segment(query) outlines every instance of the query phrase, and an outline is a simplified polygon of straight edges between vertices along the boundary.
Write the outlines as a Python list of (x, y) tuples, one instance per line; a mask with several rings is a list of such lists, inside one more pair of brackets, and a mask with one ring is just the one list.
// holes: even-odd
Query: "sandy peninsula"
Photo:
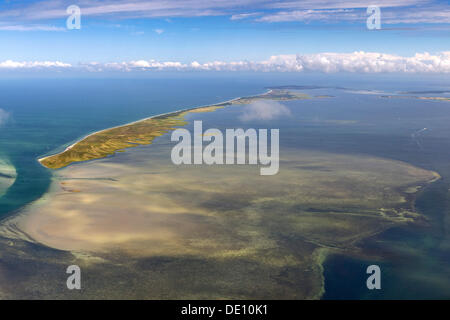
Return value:
[(40, 158), (38, 161), (44, 166), (51, 169), (58, 169), (70, 165), (71, 163), (104, 158), (117, 152), (124, 149), (141, 145), (151, 144), (154, 138), (158, 137), (171, 130), (184, 125), (184, 118), (187, 114), (195, 112), (211, 112), (217, 109), (232, 105), (237, 105), (248, 104), (261, 99), (286, 101), (291, 100), (307, 99), (309, 96), (305, 94), (280, 90), (270, 90), (260, 95), (245, 97), (241, 97), (217, 104), (186, 109), (165, 114), (154, 116), (120, 126), (107, 129), (92, 133), (71, 145), (62, 152), (52, 155)]

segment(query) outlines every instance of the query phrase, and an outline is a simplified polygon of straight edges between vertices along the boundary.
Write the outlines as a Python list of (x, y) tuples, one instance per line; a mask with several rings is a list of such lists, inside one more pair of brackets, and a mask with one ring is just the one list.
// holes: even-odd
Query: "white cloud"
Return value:
[(24, 69), (47, 68), (68, 68), (72, 67), (72, 65), (67, 63), (65, 63), (58, 61), (25, 61), (21, 62), (10, 60), (5, 60), (7, 61), (0, 62), (0, 69)]
[(250, 105), (246, 106), (242, 109), (243, 111), (239, 118), (240, 120), (245, 122), (255, 120), (273, 120), (285, 116), (289, 116), (291, 113), (287, 107), (280, 103), (276, 101), (268, 101), (261, 100), (251, 103)]
[(0, 62), (0, 69), (63, 69), (95, 72), (112, 71), (126, 72), (137, 71), (230, 71), (282, 72), (320, 72), (329, 73), (342, 72), (365, 73), (450, 73), (450, 51), (442, 52), (437, 54), (419, 53), (409, 57), (382, 53), (360, 51), (351, 53), (329, 53), (278, 55), (262, 61), (250, 61), (246, 60), (229, 62), (223, 61), (214, 61), (202, 63), (195, 61), (188, 63), (175, 61), (142, 60), (102, 63), (97, 62), (81, 63), (76, 66), (58, 61), (39, 61), (19, 62), (11, 60)]
[(434, 55), (427, 53), (418, 53), (411, 57), (404, 57), (396, 55), (366, 52), (361, 51), (350, 53), (325, 53), (302, 55), (297, 55), (297, 63), (302, 66), (304, 70), (327, 72), (349, 72), (372, 73), (388, 72), (411, 73), (450, 73), (450, 51)]
[(363, 20), (367, 19), (367, 15), (364, 16), (352, 9), (333, 9), (329, 10), (300, 10), (282, 11), (271, 14), (267, 14), (255, 20), (261, 22), (280, 22), (303, 21), (307, 22), (314, 21), (321, 21), (326, 20), (327, 22)]
[[(365, 9), (348, 7), (350, 8), (326, 9), (306, 9), (298, 10), (296, 9), (284, 10), (266, 14), (256, 19), (256, 21), (273, 23), (280, 22), (306, 22), (319, 21), (329, 23), (344, 22), (365, 22), (368, 16)], [(424, 23), (434, 24), (443, 23), (450, 23), (450, 8), (446, 7), (438, 7), (417, 7), (405, 9), (381, 9), (381, 20), (382, 24), (394, 24), (409, 23), (407, 24)]]
[(154, 29), (154, 33), (155, 31), (157, 34), (161, 34), (165, 31), (162, 29)]
[(384, 10), (381, 11), (381, 18), (383, 24), (414, 24), (419, 23), (442, 24), (446, 24), (450, 23), (450, 8), (447, 4), (447, 6), (441, 7), (433, 6), (435, 7), (423, 7), (409, 8), (405, 10), (392, 11)]
[[(82, 10), (82, 16), (112, 16), (116, 19), (188, 17), (213, 16), (230, 16), (232, 20), (247, 18), (256, 16), (258, 12), (266, 12), (266, 16), (262, 21), (287, 21), (304, 20), (306, 14), (311, 19), (333, 20), (342, 19), (354, 20), (355, 16), (339, 13), (339, 9), (357, 9), (360, 13), (361, 18), (366, 17), (365, 10), (369, 4), (379, 5), (388, 22), (389, 21), (410, 19), (412, 23), (424, 22), (429, 23), (436, 23), (436, 19), (440, 21), (448, 21), (448, 5), (441, 3), (437, 0), (378, 0), (373, 3), (369, 3), (364, 0), (345, 0), (341, 1), (331, 0), (281, 0), (277, 1), (267, 0), (135, 0), (131, 1), (125, 0), (106, 0), (102, 1), (80, 0), (76, 3)], [(20, 4), (1, 10), (0, 15), (0, 21), (22, 21), (58, 19), (67, 17), (66, 9), (68, 5), (73, 4), (73, 0), (42, 0), (37, 2)]]
[(450, 73), (450, 51), (433, 55), (428, 53), (418, 53), (410, 57), (379, 53), (361, 51), (350, 53), (324, 53), (300, 55), (282, 55), (272, 56), (268, 59), (263, 61), (234, 61), (230, 62), (216, 61), (201, 63), (197, 61), (186, 63), (171, 61), (141, 60), (128, 62), (101, 64), (85, 64), (92, 70), (99, 69), (103, 70), (107, 69), (120, 71), (147, 70), (188, 70), (211, 71), (251, 71), (274, 72), (299, 72), (306, 71), (332, 73), (337, 72), (376, 73), (395, 73)]
[(369, 3), (365, 0), (344, 0), (340, 1), (332, 0), (304, 0), (300, 1), (296, 0), (286, 0), (284, 1), (274, 1), (269, 4), (268, 3), (268, 7), (276, 8), (305, 9), (331, 9), (354, 8), (367, 8), (371, 4), (376, 5), (380, 7), (397, 7), (414, 6), (428, 4), (434, 1), (430, 0), (379, 0)]
[[(117, 18), (174, 17), (190, 17), (201, 16), (224, 15), (226, 11), (238, 7), (240, 2), (255, 3), (255, 0), (151, 0), (136, 0), (132, 1), (124, 0), (107, 0), (103, 1), (81, 0), (76, 3), (81, 9), (82, 16), (109, 16), (113, 15)], [(66, 9), (68, 5), (73, 4), (73, 0), (47, 0), (37, 2), (32, 4), (24, 5), (20, 8), (16, 8), (0, 12), (0, 17), (24, 20), (40, 20), (53, 19), (67, 17)]]
[(9, 119), (10, 118), (10, 114), (4, 110), (0, 108), (0, 127), (4, 125)]
[(254, 17), (262, 14), (258, 12), (254, 12), (252, 13), (247, 13), (233, 14), (230, 19), (233, 20), (239, 20), (246, 19), (252, 17)]
[(0, 25), (0, 30), (3, 31), (66, 31), (66, 29), (65, 28), (48, 25)]

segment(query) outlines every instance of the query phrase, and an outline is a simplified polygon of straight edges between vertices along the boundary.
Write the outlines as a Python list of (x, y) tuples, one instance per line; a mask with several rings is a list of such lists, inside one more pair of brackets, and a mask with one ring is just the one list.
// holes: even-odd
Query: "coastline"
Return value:
[[(188, 212), (202, 212), (203, 204), (200, 197), (198, 205), (186, 210), (182, 201), (179, 207), (171, 207), (174, 202), (165, 202), (165, 197), (155, 199), (154, 192), (160, 193), (169, 190), (173, 191), (174, 185), (170, 174), (165, 171), (158, 171), (158, 162), (153, 162), (155, 170), (151, 173), (153, 179), (147, 179), (137, 167), (115, 166), (105, 168), (109, 171), (97, 171), (103, 167), (102, 163), (92, 163), (85, 166), (71, 167), (62, 172), (64, 179), (55, 182), (52, 187), (57, 196), (51, 196), (42, 200), (26, 212), (11, 221), (13, 228), (6, 229), (13, 235), (15, 224), (26, 235), (38, 243), (54, 249), (80, 253), (87, 252), (98, 259), (112, 255), (112, 248), (120, 248), (129, 254), (128, 258), (144, 261), (139, 259), (156, 259), (155, 256), (168, 256), (164, 259), (175, 259), (173, 255), (181, 254), (176, 250), (187, 250), (188, 253), (201, 259), (206, 259), (205, 252), (217, 258), (232, 260), (241, 255), (250, 260), (261, 249), (258, 245), (250, 250), (246, 249), (247, 243), (232, 242), (239, 238), (229, 239), (229, 247), (211, 235), (207, 242), (194, 241), (202, 246), (186, 245), (185, 239), (191, 237), (192, 227), (199, 232), (215, 226), (208, 215), (191, 219)], [(321, 299), (326, 295), (325, 286), (327, 280), (324, 271), (328, 256), (338, 252), (345, 254), (354, 251), (354, 241), (364, 239), (367, 235), (371, 237), (385, 230), (376, 228), (375, 232), (368, 231), (360, 234), (362, 238), (352, 239), (335, 247), (332, 240), (313, 237), (308, 239), (303, 246), (296, 249), (302, 249), (302, 257), (311, 257), (306, 260), (302, 258), (295, 260), (299, 267), (312, 271), (310, 277), (312, 289), (305, 298), (310, 299)], [(127, 224), (122, 223), (123, 211), (111, 205), (121, 197), (134, 200), (129, 202), (135, 205), (126, 216)], [(279, 257), (275, 255), (264, 256), (264, 261), (274, 263), (278, 267), (293, 263), (290, 259), (278, 261)], [(182, 182), (192, 182), (191, 175), (199, 177), (194, 171), (189, 174), (186, 170), (185, 176), (175, 173), (180, 186), (191, 185)], [(145, 194), (150, 194), (154, 206), (150, 215), (146, 207), (139, 206), (140, 199), (145, 203), (151, 202), (141, 198)], [(110, 177), (114, 173), (116, 194), (112, 189), (101, 189), (109, 186), (110, 182), (103, 182), (100, 177)], [(145, 181), (147, 188), (145, 193), (129, 193), (130, 186), (142, 186)], [(76, 177), (92, 176), (92, 172), (102, 172), (95, 180), (80, 180)], [(424, 184), (436, 181), (437, 175), (430, 171)], [(286, 173), (284, 177), (279, 177), (279, 183), (285, 183), (288, 177), (295, 177), (293, 173)], [(101, 229), (84, 229), (86, 225), (79, 221), (89, 221), (89, 226), (101, 226)], [(258, 238), (263, 242), (249, 242), (252, 243), (272, 243), (261, 233)], [(175, 215), (168, 214), (166, 210), (160, 212), (161, 208), (174, 209)], [(178, 227), (181, 219), (186, 228), (183, 234)], [(347, 160), (338, 156), (337, 161), (346, 166)], [(402, 161), (388, 161), (393, 165), (403, 166)], [(59, 215), (53, 213), (73, 211), (70, 215)], [(117, 234), (128, 239), (120, 242), (118, 237), (111, 236)], [(157, 245), (162, 234), (165, 246)], [(311, 244), (319, 246), (312, 252), (308, 251)], [(156, 180), (155, 172), (164, 175), (160, 180)], [(169, 231), (168, 226), (178, 231), (161, 233), (161, 230)], [(386, 159), (374, 159), (384, 166)], [(397, 220), (393, 222), (403, 224), (407, 221)], [(356, 215), (349, 215), (349, 219), (357, 219)], [(96, 196), (100, 196), (101, 201), (94, 201)], [(363, 214), (360, 218), (370, 218), (370, 216)], [(211, 188), (221, 194), (221, 189)], [(108, 239), (103, 245), (98, 241)], [(67, 230), (61, 225), (70, 225)], [(231, 246), (241, 244), (243, 248)], [(221, 254), (216, 253), (219, 245)], [(327, 160), (331, 155), (323, 155)], [(309, 169), (304, 169), (304, 173), (309, 173)], [(92, 202), (82, 202), (83, 198)], [(98, 212), (92, 216), (88, 212)], [(215, 251), (205, 251), (206, 247)], [(130, 180), (123, 180), (126, 175)], [(162, 182), (167, 188), (162, 189)], [(383, 218), (379, 221), (389, 222)], [(119, 242), (111, 244), (111, 240)], [(312, 154), (311, 160), (316, 159)], [(296, 214), (292, 211), (293, 219)], [(111, 197), (106, 200), (105, 195)], [(99, 207), (93, 207), (92, 203)], [(192, 260), (186, 260), (186, 264)]]
[(281, 101), (286, 101), (310, 99), (309, 95), (304, 93), (269, 89), (265, 93), (249, 96), (235, 98), (222, 102), (178, 110), (156, 115), (132, 122), (114, 127), (94, 132), (71, 144), (64, 150), (58, 153), (45, 156), (38, 159), (39, 164), (49, 169), (59, 169), (75, 163), (104, 158), (122, 151), (127, 148), (150, 144), (155, 138), (186, 124), (185, 116), (190, 113), (197, 112), (211, 112), (232, 105), (248, 105), (262, 100)]
[[(315, 269), (320, 273), (320, 277), (318, 277), (320, 284), (320, 289), (316, 292), (318, 293), (311, 296), (312, 298), (317, 299), (323, 298), (326, 294), (325, 290), (325, 286), (326, 278), (324, 272), (324, 263), (325, 265), (329, 255), (333, 255), (335, 251), (330, 249), (326, 247), (322, 247), (317, 249), (316, 253), (312, 256), (314, 261), (317, 263)], [(64, 185), (62, 188), (62, 197), (66, 197), (69, 199), (82, 196), (82, 193), (73, 190), (79, 190), (78, 186), (71, 185), (65, 180), (63, 180)], [(135, 121), (131, 123), (139, 122), (150, 118), (154, 118), (160, 116), (176, 114), (179, 112), (184, 112), (187, 110), (194, 110), (202, 107), (193, 108), (177, 111), (170, 112), (163, 114), (154, 116), (140, 120)], [(432, 183), (441, 177), (437, 174), (433, 173), (428, 183)], [(393, 160), (394, 162), (399, 164), (404, 161), (397, 160)], [(85, 184), (85, 180), (75, 180), (77, 184), (81, 181)], [(99, 165), (97, 164), (91, 163), (87, 165), (89, 166)], [(74, 167), (68, 170), (78, 170)], [(99, 130), (98, 132), (101, 132), (109, 129)], [(86, 182), (92, 183), (91, 180), (86, 180)], [(228, 101), (233, 101), (239, 98), (236, 98)], [(84, 189), (85, 194), (90, 193), (85, 190)], [(61, 174), (63, 174), (67, 171), (62, 171)], [(108, 214), (108, 219), (112, 218)], [(227, 110), (234, 109), (232, 108), (227, 108)], [(92, 133), (88, 136), (95, 134), (96, 133)], [(127, 217), (127, 221), (129, 221), (129, 217)], [(30, 225), (34, 225), (34, 223), (30, 223)], [(82, 188), (86, 188), (87, 184), (86, 185)], [(73, 208), (76, 206), (72, 206), (72, 210)], [(79, 211), (83, 213), (83, 210)], [(37, 241), (37, 242), (42, 244), (41, 242)], [(98, 189), (96, 187), (96, 192)], [(125, 125), (121, 125), (120, 127)]]
[[(428, 220), (427, 225), (428, 230), (424, 229), (424, 220), (413, 223), (394, 225), (375, 233), (371, 236), (361, 239), (357, 242), (362, 252), (351, 252), (335, 250), (327, 252), (321, 263), (324, 281), (323, 286), (324, 291), (320, 298), (322, 300), (350, 300), (359, 299), (368, 300), (381, 298), (380, 293), (375, 291), (367, 291), (362, 284), (367, 278), (365, 271), (366, 266), (373, 264), (379, 265), (385, 272), (385, 279), (403, 286), (405, 280), (410, 282), (398, 260), (391, 260), (392, 255), (399, 255), (403, 263), (407, 259), (414, 259), (415, 255), (401, 249), (404, 245), (409, 247), (416, 243), (425, 243), (429, 241), (429, 236), (436, 231), (436, 226)], [(418, 209), (417, 202), (427, 200), (431, 188), (440, 188), (448, 191), (448, 187), (444, 181), (443, 186), (437, 186), (435, 182), (442, 181), (443, 177), (436, 171), (432, 171), (435, 178), (423, 183), (413, 194), (405, 191), (405, 196), (409, 197), (415, 212), (419, 213), (426, 219), (433, 219), (433, 208), (422, 206)], [(398, 299), (398, 293), (390, 289), (382, 299)], [(392, 236), (398, 233), (407, 235), (403, 240)], [(420, 249), (417, 254), (428, 255), (427, 251)], [(412, 292), (409, 299), (421, 299)], [(417, 285), (426, 289), (426, 284), (418, 281)], [(355, 275), (349, 282), (347, 277), (350, 272)], [(440, 299), (440, 296), (435, 297), (431, 295), (431, 299)], [(365, 254), (367, 250), (372, 253)], [(342, 270), (344, 264), (346, 269)], [(435, 201), (434, 196), (431, 201)]]
[[(41, 162), (50, 157), (59, 155), (73, 148), (77, 144), (82, 141), (94, 135), (111, 129), (120, 128), (126, 126), (131, 125), (142, 122), (147, 120), (165, 116), (173, 116), (180, 113), (192, 111), (198, 109), (209, 107), (213, 107), (228, 104), (243, 98), (244, 97), (238, 97), (220, 102), (213, 104), (208, 104), (182, 109), (177, 110), (151, 116), (127, 123), (116, 126), (111, 127), (96, 131), (84, 136), (73, 143), (60, 152), (48, 155), (43, 157), (41, 156), (36, 159), (44, 168), (45, 166)], [(269, 94), (274, 90), (269, 89), (264, 92), (256, 95), (257, 96), (262, 95)]]

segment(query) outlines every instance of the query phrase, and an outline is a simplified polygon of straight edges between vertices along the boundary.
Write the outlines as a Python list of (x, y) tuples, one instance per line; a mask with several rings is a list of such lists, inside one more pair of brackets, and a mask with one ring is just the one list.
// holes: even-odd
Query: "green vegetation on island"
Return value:
[(113, 154), (124, 149), (141, 145), (151, 144), (155, 138), (186, 124), (184, 118), (186, 114), (196, 112), (211, 112), (219, 108), (232, 105), (238, 105), (249, 104), (259, 100), (292, 100), (309, 99), (308, 95), (302, 93), (292, 92), (284, 90), (269, 90), (268, 92), (259, 95), (239, 98), (226, 102), (204, 107), (199, 107), (148, 118), (125, 125), (104, 130), (89, 135), (81, 140), (70, 146), (60, 153), (39, 159), (39, 162), (44, 166), (51, 169), (57, 169), (65, 167), (75, 162), (78, 162), (103, 158)]

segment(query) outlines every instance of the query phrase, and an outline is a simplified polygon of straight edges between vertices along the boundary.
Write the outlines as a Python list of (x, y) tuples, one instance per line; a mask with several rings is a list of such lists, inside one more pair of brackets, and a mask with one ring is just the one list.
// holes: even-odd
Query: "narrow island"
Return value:
[(154, 139), (176, 128), (186, 124), (184, 117), (189, 113), (212, 112), (220, 108), (233, 105), (239, 105), (250, 104), (259, 100), (276, 100), (283, 101), (309, 99), (309, 95), (301, 93), (275, 89), (259, 95), (238, 98), (217, 104), (192, 108), (151, 117), (120, 126), (103, 130), (90, 134), (79, 141), (66, 148), (63, 152), (45, 157), (38, 160), (44, 167), (52, 169), (59, 169), (76, 162), (98, 159), (106, 157), (124, 149), (138, 146), (151, 144)]
[(405, 96), (389, 95), (384, 95), (379, 97), (384, 98), (390, 98), (388, 99), (397, 98), (408, 98), (424, 100), (445, 101), (450, 101), (450, 97), (435, 97), (417, 96), (413, 96), (409, 95)]

